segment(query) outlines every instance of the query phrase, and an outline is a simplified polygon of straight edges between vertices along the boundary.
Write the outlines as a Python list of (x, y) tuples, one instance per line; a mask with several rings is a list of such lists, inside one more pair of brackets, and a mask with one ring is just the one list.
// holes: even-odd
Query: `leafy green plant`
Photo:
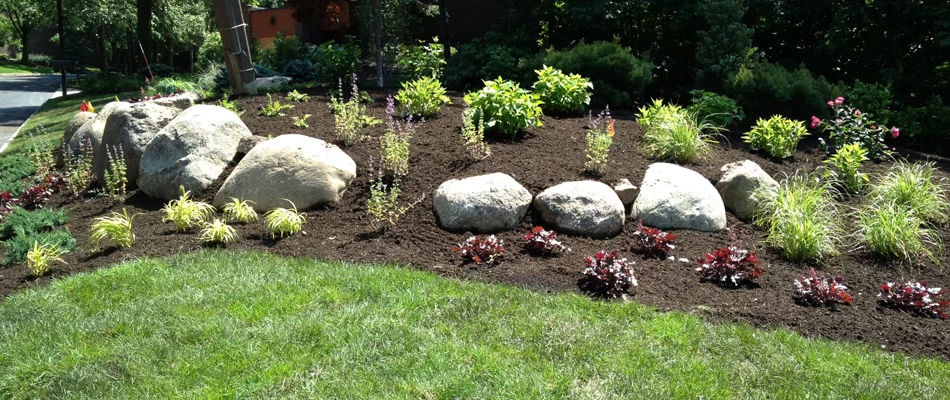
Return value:
[(300, 117), (296, 116), (292, 116), (293, 125), (298, 128), (308, 128), (309, 126), (308, 122), (307, 121), (311, 115), (309, 114), (305, 114), (304, 116)]
[(754, 127), (744, 135), (744, 141), (748, 143), (753, 150), (763, 150), (775, 158), (785, 158), (793, 156), (799, 142), (803, 137), (808, 135), (806, 128), (802, 122), (790, 120), (779, 115), (776, 115), (767, 120), (759, 119)]
[(873, 160), (880, 160), (889, 153), (883, 139), (889, 134), (896, 139), (899, 135), (899, 128), (895, 127), (889, 128), (877, 124), (869, 115), (856, 108), (844, 104), (845, 100), (842, 96), (830, 101), (826, 103), (833, 111), (835, 117), (825, 122), (814, 116), (811, 117), (811, 128), (819, 127), (828, 134), (828, 142), (823, 138), (819, 139), (820, 145), (828, 154), (835, 154), (844, 144), (857, 143), (868, 151), (868, 157)]
[(689, 92), (691, 96), (691, 105), (687, 108), (687, 112), (691, 115), (695, 115), (698, 119), (703, 119), (718, 127), (723, 128), (742, 121), (745, 117), (743, 110), (734, 100), (726, 96), (706, 91), (698, 90), (694, 90)]
[(591, 172), (599, 175), (605, 173), (607, 166), (609, 153), (614, 134), (614, 122), (610, 115), (609, 108), (606, 108), (596, 119), (589, 117), (590, 124), (586, 136), (586, 155), (587, 161), (585, 165), (586, 169)]
[(51, 144), (45, 141), (41, 140), (37, 137), (43, 134), (41, 126), (29, 133), (30, 139), (30, 144), (28, 148), (28, 155), (34, 167), (36, 176), (42, 177), (46, 176), (55, 170), (55, 162), (53, 148)]
[(480, 115), (477, 119), (473, 118), (474, 110), (467, 107), (462, 114), (462, 126), (460, 136), (470, 158), (475, 161), (481, 160), (487, 158), (491, 153), (491, 149), (484, 140), (484, 126), (482, 117)]
[(874, 252), (888, 258), (898, 258), (911, 261), (923, 256), (933, 259), (933, 254), (927, 246), (940, 247), (939, 235), (924, 226), (925, 222), (911, 210), (893, 202), (872, 202), (858, 212), (857, 235)]
[(763, 199), (762, 204), (757, 212), (756, 221), (767, 228), (767, 237), (766, 242), (782, 250), (785, 257), (793, 261), (820, 260), (837, 254), (836, 246), (840, 240), (839, 211), (832, 198), (833, 190), (830, 180), (822, 179), (819, 174), (798, 173), (787, 178), (781, 182), (777, 192), (767, 195), (762, 192), (755, 194)]
[(589, 79), (593, 85), (592, 104), (598, 106), (611, 105), (622, 108), (632, 106), (653, 80), (653, 63), (638, 59), (629, 48), (621, 45), (618, 41), (585, 43), (581, 41), (566, 50), (548, 52), (543, 60), (544, 64), (571, 74), (578, 74)]
[(238, 108), (236, 100), (230, 101), (223, 97), (219, 102), (220, 106), (231, 111), (240, 117), (245, 111)]
[(446, 62), (443, 57), (443, 46), (439, 41), (438, 37), (433, 37), (432, 42), (428, 43), (420, 41), (418, 45), (400, 45), (397, 47), (396, 62), (396, 66), (405, 71), (414, 80), (427, 77), (437, 80), (441, 78), (444, 66)]
[(593, 85), (590, 80), (577, 74), (565, 74), (561, 70), (545, 65), (541, 70), (534, 70), (539, 79), (533, 85), (534, 92), (543, 103), (542, 108), (544, 112), (557, 114), (564, 113), (574, 113), (583, 111), (590, 102), (590, 93), (593, 89)]
[(697, 121), (694, 116), (690, 115), (680, 106), (671, 104), (663, 104), (663, 100), (653, 100), (651, 105), (639, 108), (638, 123), (644, 128), (643, 151), (647, 157), (678, 162), (693, 162), (708, 155), (711, 151), (711, 145), (715, 141), (705, 131), (715, 131), (719, 129), (710, 124)]
[(935, 168), (933, 163), (910, 163), (902, 161), (892, 166), (888, 172), (879, 178), (877, 184), (872, 187), (869, 197), (871, 202), (882, 204), (892, 203), (899, 207), (908, 209), (923, 221), (940, 222), (948, 221), (947, 215), (950, 210), (950, 204), (948, 204), (946, 184), (944, 180), (935, 178)]
[(363, 127), (376, 125), (382, 121), (367, 115), (365, 107), (360, 104), (361, 96), (356, 81), (355, 73), (352, 78), (351, 92), (350, 99), (345, 101), (343, 100), (342, 79), (338, 79), (338, 92), (339, 96), (331, 93), (329, 106), (335, 118), (335, 133), (344, 146), (348, 146), (356, 142), (360, 137), (360, 132)]
[(109, 197), (114, 200), (120, 200), (127, 192), (126, 187), (127, 183), (126, 166), (124, 154), (121, 144), (116, 148), (111, 149), (107, 155), (108, 167), (104, 175), (105, 180), (104, 185), (104, 190)]
[(95, 175), (92, 170), (92, 161), (93, 151), (91, 142), (88, 138), (80, 144), (80, 148), (75, 153), (64, 143), (64, 165), (68, 192), (76, 197), (80, 197), (95, 180)]
[(390, 117), (387, 124), (387, 130), (380, 139), (380, 154), (382, 161), (382, 171), (384, 175), (391, 177), (402, 177), (408, 174), (410, 142), (414, 133), (415, 128), (412, 123), (412, 117), (411, 115), (403, 122), (397, 120), (393, 114), (395, 109), (394, 100), (391, 96), (387, 98), (387, 113)]
[(542, 127), (541, 117), (542, 113), (539, 96), (521, 88), (518, 84), (499, 77), (496, 81), (485, 81), (485, 86), (482, 90), (465, 94), (464, 101), (475, 110), (473, 118), (482, 120), (486, 130), (495, 130), (506, 135), (514, 135), (532, 126)]
[(195, 227), (208, 220), (214, 214), (215, 208), (210, 204), (204, 202), (192, 200), (190, 191), (185, 191), (183, 184), (180, 188), (180, 195), (179, 199), (169, 201), (163, 208), (164, 216), (162, 222), (173, 221), (178, 232), (185, 231), (190, 228)]
[(5, 192), (16, 193), (22, 190), (20, 179), (33, 175), (36, 171), (31, 161), (26, 157), (18, 155), (9, 155), (0, 157), (0, 192)]
[(310, 100), (310, 95), (299, 93), (296, 89), (287, 93), (285, 98), (289, 101), (296, 102), (294, 103), (306, 102)]
[(270, 93), (266, 93), (269, 102), (261, 107), (260, 115), (269, 116), (267, 117), (284, 116), (283, 111), (288, 110), (294, 106), (287, 104), (287, 105), (279, 103), (279, 100), (274, 100)]
[(830, 165), (834, 168), (833, 176), (845, 191), (851, 193), (858, 193), (869, 180), (868, 175), (863, 173), (859, 170), (863, 162), (868, 160), (867, 155), (867, 151), (857, 143), (852, 143), (844, 146), (835, 154), (824, 162)]
[(353, 76), (355, 81), (355, 75), (360, 69), (362, 65), (361, 50), (357, 40), (350, 36), (346, 36), (344, 42), (346, 43), (338, 43), (335, 41), (329, 41), (314, 47), (308, 52), (309, 58), (316, 69), (316, 75), (318, 82), (324, 85), (332, 85), (334, 80), (344, 77)]
[(41, 246), (38, 241), (34, 241), (33, 248), (27, 253), (26, 258), (27, 266), (34, 276), (41, 276), (47, 273), (51, 268), (51, 264), (55, 262), (65, 262), (61, 257), (67, 252), (56, 245), (51, 243), (45, 243)]
[(241, 200), (236, 198), (232, 198), (232, 201), (223, 206), (223, 214), (226, 220), (230, 222), (239, 222), (246, 223), (256, 221), (259, 219), (258, 215), (252, 207), (253, 201), (247, 200)]
[(306, 214), (297, 211), (296, 207), (290, 200), (286, 200), (292, 205), (293, 209), (278, 208), (268, 211), (264, 216), (264, 221), (267, 228), (270, 233), (272, 238), (276, 238), (279, 234), (280, 238), (298, 233), (302, 230), (303, 225), (306, 221)]
[(234, 242), (237, 238), (237, 234), (234, 228), (226, 224), (222, 219), (215, 218), (210, 222), (206, 222), (199, 235), (199, 239), (203, 242), (224, 244)]
[(370, 196), (367, 202), (367, 211), (370, 216), (370, 221), (371, 227), (375, 230), (381, 229), (387, 224), (391, 227), (397, 225), (402, 216), (422, 200), (421, 198), (417, 201), (411, 204), (405, 205), (399, 205), (399, 198), (402, 193), (399, 180), (394, 180), (391, 185), (386, 185), (382, 179), (377, 179), (370, 187)]
[(94, 223), (91, 228), (90, 243), (94, 250), (98, 250), (102, 241), (107, 239), (119, 246), (128, 248), (132, 247), (136, 237), (132, 230), (133, 219), (137, 214), (129, 216), (127, 209), (123, 209), (123, 215), (113, 211), (110, 216), (96, 218)]
[(409, 114), (420, 117), (430, 117), (438, 114), (442, 105), (451, 103), (445, 89), (437, 79), (428, 76), (424, 76), (410, 82), (403, 82), (401, 91), (400, 89), (394, 98), (400, 103), (400, 114), (404, 116)]

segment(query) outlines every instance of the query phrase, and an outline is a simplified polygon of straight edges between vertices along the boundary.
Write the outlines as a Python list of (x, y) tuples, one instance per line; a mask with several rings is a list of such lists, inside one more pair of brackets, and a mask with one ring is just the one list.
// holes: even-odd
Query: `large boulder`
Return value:
[(533, 202), (535, 210), (539, 213), (542, 220), (556, 230), (566, 233), (599, 238), (614, 236), (622, 231), (625, 221), (625, 210), (622, 201), (611, 187), (603, 183), (595, 181), (576, 181), (562, 183), (547, 189), (537, 195)]
[(433, 207), (438, 223), (442, 228), (453, 231), (471, 231), (481, 233), (494, 233), (516, 228), (525, 216), (531, 204), (532, 196), (530, 192), (510, 176), (502, 173), (495, 173), (460, 179), (454, 179), (442, 183), (433, 194)]
[(213, 204), (219, 207), (233, 199), (251, 200), (256, 211), (264, 211), (282, 207), (289, 207), (288, 199), (300, 210), (339, 202), (351, 181), (356, 177), (356, 163), (338, 147), (316, 138), (289, 133), (261, 143), (248, 152), (226, 180), (215, 196)]
[(648, 167), (640, 187), (640, 192), (632, 208), (632, 218), (641, 219), (644, 225), (665, 229), (686, 229), (711, 232), (726, 228), (726, 216), (723, 202), (715, 188), (709, 181), (697, 172), (677, 165), (664, 163), (654, 163)]
[(69, 143), (72, 137), (86, 122), (91, 120), (95, 118), (97, 114), (93, 112), (82, 111), (77, 113), (71, 118), (66, 127), (63, 136), (62, 143)]
[(183, 186), (187, 190), (197, 192), (204, 190), (216, 180), (234, 157), (241, 138), (253, 135), (236, 114), (222, 107), (210, 105), (196, 105), (185, 110), (157, 134), (146, 147), (141, 157), (137, 185), (148, 196), (168, 200), (179, 197), (179, 186)]
[(94, 152), (99, 149), (107, 120), (116, 110), (122, 109), (130, 106), (131, 104), (127, 102), (110, 102), (101, 108), (98, 114), (93, 118), (85, 122), (70, 138), (68, 143), (68, 147), (74, 154), (78, 153), (80, 146), (84, 143), (88, 142), (91, 146)]
[(201, 98), (199, 94), (191, 92), (183, 92), (185, 93), (180, 93), (173, 96), (165, 97), (149, 101), (151, 103), (162, 106), (175, 108), (182, 111), (196, 104)]
[(724, 165), (721, 169), (723, 175), (715, 186), (719, 193), (726, 208), (730, 210), (740, 220), (747, 221), (751, 220), (764, 197), (763, 194), (777, 192), (779, 184), (755, 162), (747, 160)]
[(107, 121), (103, 132), (102, 143), (94, 153), (93, 160), (93, 170), (100, 182), (105, 182), (105, 172), (109, 167), (109, 157), (122, 157), (125, 163), (127, 181), (134, 183), (138, 177), (140, 159), (148, 143), (181, 112), (176, 108), (162, 106), (151, 102), (141, 102), (113, 111)]

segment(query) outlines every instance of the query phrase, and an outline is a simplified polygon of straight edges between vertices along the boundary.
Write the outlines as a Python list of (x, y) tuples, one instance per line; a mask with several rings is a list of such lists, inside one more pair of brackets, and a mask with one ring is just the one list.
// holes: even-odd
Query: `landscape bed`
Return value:
[[(595, 179), (611, 185), (625, 177), (638, 186), (648, 166), (656, 161), (645, 158), (640, 149), (643, 133), (633, 112), (614, 110), (615, 132), (607, 170), (601, 177), (585, 174), (585, 128), (589, 123), (587, 116), (543, 118), (544, 125), (512, 140), (489, 140), (492, 156), (475, 163), (469, 160), (459, 138), (464, 100), (455, 92), (438, 116), (418, 125), (412, 140), (408, 175), (403, 179), (401, 203), (408, 204), (421, 200), (393, 227), (381, 232), (373, 229), (365, 207), (374, 174), (369, 162), (379, 159), (379, 138), (385, 130), (385, 124), (363, 129), (364, 139), (343, 149), (357, 163), (357, 175), (339, 204), (307, 212), (303, 233), (273, 241), (260, 221), (245, 225), (235, 224), (240, 239), (226, 248), (261, 250), (283, 255), (364, 263), (397, 263), (447, 276), (513, 285), (541, 291), (583, 291), (585, 257), (601, 250), (616, 251), (634, 262), (633, 271), (639, 284), (628, 298), (664, 310), (679, 309), (719, 321), (743, 321), (759, 327), (788, 327), (805, 335), (864, 342), (889, 350), (950, 360), (950, 321), (916, 315), (882, 306), (877, 296), (882, 283), (925, 279), (934, 286), (950, 286), (945, 251), (922, 264), (888, 262), (855, 245), (856, 240), (845, 237), (840, 254), (821, 265), (805, 265), (785, 260), (779, 250), (764, 245), (765, 229), (728, 215), (728, 226), (740, 233), (745, 246), (757, 252), (765, 273), (750, 287), (727, 289), (698, 279), (696, 259), (730, 244), (730, 231), (710, 233), (677, 229), (673, 260), (644, 259), (631, 251), (636, 221), (628, 218), (623, 233), (607, 240), (558, 235), (569, 250), (556, 257), (535, 257), (524, 252), (524, 237), (540, 219), (530, 212), (518, 229), (498, 234), (506, 250), (502, 264), (493, 266), (464, 263), (452, 247), (468, 238), (471, 233), (444, 231), (437, 226), (431, 200), (433, 191), (446, 180), (499, 172), (508, 174), (534, 194), (565, 181)], [(120, 203), (104, 197), (73, 199), (57, 193), (48, 207), (67, 210), (70, 220), (66, 225), (77, 241), (77, 251), (64, 255), (65, 264), (55, 264), (50, 274), (36, 280), (23, 265), (0, 268), (0, 296), (79, 271), (91, 270), (144, 256), (161, 256), (193, 251), (203, 246), (196, 232), (176, 233), (173, 224), (162, 222), (162, 202), (134, 190)], [(292, 133), (308, 135), (335, 143), (334, 122), (326, 98), (313, 90), (310, 102), (298, 103), (282, 117), (264, 117), (256, 111), (268, 101), (266, 96), (243, 97), (237, 101), (243, 120), (255, 135), (265, 137)], [(750, 150), (738, 134), (721, 138), (708, 157), (695, 164), (686, 165), (714, 183), (720, 179), (722, 165), (747, 159), (756, 162), (777, 181), (800, 170), (811, 171), (822, 165), (825, 158), (814, 137), (805, 138), (793, 158), (777, 161)], [(794, 283), (813, 266), (825, 275), (841, 276), (850, 290), (854, 303), (833, 309), (797, 305), (793, 299)], [(89, 234), (93, 219), (124, 208), (136, 215), (133, 230), (137, 237), (134, 247), (91, 250)], [(385, 97), (394, 92), (374, 91), (369, 114), (384, 119)], [(913, 161), (936, 161), (939, 177), (945, 177), (949, 163), (922, 155), (899, 153)], [(887, 171), (891, 161), (865, 164), (863, 170), (873, 176)], [(209, 202), (229, 172), (229, 167), (216, 184), (195, 197)], [(310, 114), (307, 129), (295, 128), (290, 117)], [(945, 223), (936, 229), (943, 243), (948, 243), (950, 232)], [(859, 196), (843, 205), (856, 207)], [(288, 104), (282, 93), (272, 97)]]

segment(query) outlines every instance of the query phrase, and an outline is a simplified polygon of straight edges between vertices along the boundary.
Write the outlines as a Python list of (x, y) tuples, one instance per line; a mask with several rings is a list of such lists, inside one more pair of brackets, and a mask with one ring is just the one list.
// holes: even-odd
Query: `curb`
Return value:
[[(58, 93), (62, 92), (62, 84), (57, 89), (57, 91), (52, 93), (49, 98), (44, 101), (17, 129), (9, 139), (9, 140), (4, 143), (0, 146), (0, 155), (4, 152), (12, 141), (16, 138), (27, 122), (35, 116), (35, 114), (39, 112), (43, 105), (51, 99)], [(37, 73), (33, 75), (38, 75)]]

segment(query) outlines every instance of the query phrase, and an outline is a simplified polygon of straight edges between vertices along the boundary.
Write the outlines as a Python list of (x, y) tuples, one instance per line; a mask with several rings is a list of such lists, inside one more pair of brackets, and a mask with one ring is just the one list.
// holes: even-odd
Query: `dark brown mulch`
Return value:
[[(715, 321), (743, 321), (759, 327), (787, 327), (808, 336), (869, 343), (889, 350), (950, 360), (950, 321), (922, 317), (882, 307), (878, 302), (879, 285), (885, 281), (928, 280), (935, 286), (950, 285), (950, 275), (939, 266), (948, 264), (946, 253), (922, 267), (883, 261), (854, 246), (847, 237), (839, 255), (818, 268), (825, 274), (841, 275), (852, 292), (854, 303), (836, 310), (799, 306), (792, 300), (793, 282), (807, 267), (783, 260), (775, 249), (763, 247), (763, 229), (729, 217), (729, 225), (745, 233), (745, 241), (757, 250), (766, 273), (754, 288), (726, 289), (699, 280), (694, 270), (697, 257), (729, 244), (729, 232), (678, 231), (674, 256), (691, 262), (644, 260), (628, 251), (636, 221), (629, 221), (621, 235), (604, 241), (561, 235), (571, 251), (555, 258), (535, 258), (521, 251), (522, 237), (538, 220), (530, 214), (516, 231), (501, 233), (508, 252), (502, 265), (492, 267), (464, 264), (451, 248), (470, 235), (443, 231), (436, 226), (430, 199), (435, 188), (445, 180), (495, 172), (508, 173), (535, 194), (560, 182), (592, 178), (584, 173), (585, 118), (543, 118), (544, 126), (519, 139), (491, 142), (492, 156), (480, 162), (468, 162), (458, 136), (463, 101), (457, 94), (438, 117), (419, 125), (412, 142), (410, 173), (404, 184), (403, 202), (422, 201), (406, 214), (399, 225), (382, 233), (372, 231), (365, 208), (371, 174), (368, 160), (379, 159), (377, 138), (385, 131), (382, 125), (366, 129), (367, 138), (345, 150), (358, 164), (358, 175), (340, 204), (308, 212), (305, 233), (275, 241), (266, 236), (261, 222), (237, 227), (242, 239), (227, 247), (361, 263), (399, 263), (453, 277), (506, 284), (547, 292), (580, 291), (584, 256), (602, 249), (617, 249), (636, 261), (635, 271), (639, 284), (632, 298), (661, 310), (679, 310), (698, 314)], [(161, 221), (161, 203), (135, 192), (120, 205), (103, 198), (73, 200), (57, 195), (51, 207), (67, 209), (72, 220), (68, 225), (80, 247), (65, 258), (69, 265), (57, 265), (49, 276), (37, 280), (29, 279), (24, 265), (0, 269), (0, 296), (63, 276), (145, 256), (163, 256), (201, 249), (195, 233), (174, 233), (172, 225)], [(242, 118), (255, 135), (264, 136), (298, 133), (333, 141), (334, 124), (325, 97), (315, 96), (309, 103), (299, 104), (283, 118), (258, 117), (256, 110), (267, 98), (259, 96), (240, 99), (239, 106), (247, 111)], [(690, 167), (715, 183), (724, 164), (745, 159), (753, 160), (778, 179), (799, 169), (814, 170), (825, 158), (816, 148), (814, 138), (804, 141), (794, 158), (777, 162), (750, 151), (735, 133), (721, 142), (708, 158)], [(606, 175), (598, 179), (609, 184), (625, 177), (637, 185), (650, 163), (638, 149), (642, 131), (631, 112), (615, 113), (617, 134)], [(137, 214), (134, 231), (139, 239), (133, 248), (91, 252), (87, 235), (93, 218), (124, 207)], [(384, 118), (385, 92), (377, 92), (369, 113)], [(293, 129), (290, 116), (311, 114), (308, 129)], [(883, 172), (890, 163), (868, 164), (867, 172)], [(950, 229), (942, 225), (939, 231), (944, 243), (950, 243)], [(209, 201), (219, 184), (198, 196)], [(936, 160), (942, 171), (948, 171), (946, 160)], [(917, 160), (927, 156), (903, 154)], [(847, 206), (857, 205), (859, 200), (849, 200)]]

